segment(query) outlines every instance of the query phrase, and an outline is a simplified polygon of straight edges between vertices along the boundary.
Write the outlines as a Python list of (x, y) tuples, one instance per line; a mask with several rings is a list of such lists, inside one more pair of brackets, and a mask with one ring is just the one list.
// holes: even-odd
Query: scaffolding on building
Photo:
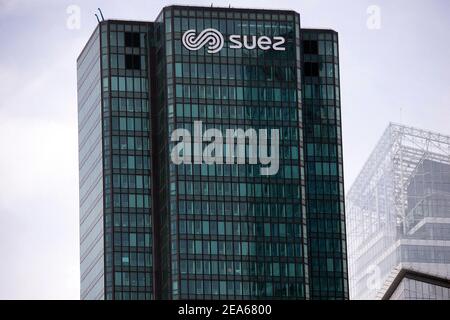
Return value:
[[(419, 192), (412, 192), (411, 184), (413, 179), (423, 172), (424, 160), (445, 165), (445, 170), (450, 169), (450, 136), (391, 123), (386, 130), (349, 191), (346, 198), (347, 235), (350, 287), (351, 298), (362, 299), (374, 299), (391, 272), (402, 261), (402, 253), (398, 249), (400, 240), (406, 238), (408, 233), (420, 219), (409, 216), (418, 212), (411, 208), (412, 203), (416, 206), (424, 202), (431, 194), (424, 194), (423, 189)], [(450, 194), (445, 191), (440, 191), (439, 200), (448, 199), (448, 216), (450, 220)], [(437, 193), (429, 188), (428, 192)]]

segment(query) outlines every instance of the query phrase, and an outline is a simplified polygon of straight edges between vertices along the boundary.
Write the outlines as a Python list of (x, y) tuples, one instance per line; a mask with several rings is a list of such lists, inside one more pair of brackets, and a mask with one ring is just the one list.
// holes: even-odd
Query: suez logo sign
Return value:
[[(219, 52), (223, 47), (225, 42), (222, 33), (217, 30), (212, 28), (209, 28), (202, 31), (197, 35), (196, 30), (189, 30), (184, 33), (182, 37), (182, 42), (185, 48), (191, 51), (196, 51), (207, 45), (208, 50), (206, 51), (211, 54)], [(286, 51), (284, 45), (286, 41), (285, 37), (277, 36), (271, 38), (267, 36), (264, 36), (230, 35), (228, 39), (231, 43), (229, 47), (231, 49), (236, 49), (245, 48), (251, 50), (257, 47), (262, 50)]]

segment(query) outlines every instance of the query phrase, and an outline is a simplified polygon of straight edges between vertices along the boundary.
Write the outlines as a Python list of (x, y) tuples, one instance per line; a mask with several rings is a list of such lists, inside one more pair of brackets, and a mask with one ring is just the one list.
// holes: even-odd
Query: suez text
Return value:
[(230, 49), (236, 49), (245, 48), (250, 50), (255, 49), (257, 45), (259, 49), (263, 50), (267, 50), (272, 49), (276, 51), (285, 51), (285, 47), (282, 46), (286, 41), (284, 37), (278, 36), (271, 38), (267, 36), (262, 36), (258, 37), (254, 35), (253, 36), (229, 35), (229, 41), (234, 44), (230, 45)]

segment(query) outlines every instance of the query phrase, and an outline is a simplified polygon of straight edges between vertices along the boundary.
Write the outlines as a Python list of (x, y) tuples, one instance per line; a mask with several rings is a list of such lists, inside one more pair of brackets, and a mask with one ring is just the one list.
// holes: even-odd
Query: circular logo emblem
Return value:
[(218, 30), (210, 28), (203, 30), (200, 34), (196, 35), (196, 30), (189, 30), (184, 33), (182, 37), (182, 43), (187, 49), (192, 51), (196, 51), (207, 45), (208, 53), (217, 53), (223, 48), (224, 44), (224, 39), (222, 34)]

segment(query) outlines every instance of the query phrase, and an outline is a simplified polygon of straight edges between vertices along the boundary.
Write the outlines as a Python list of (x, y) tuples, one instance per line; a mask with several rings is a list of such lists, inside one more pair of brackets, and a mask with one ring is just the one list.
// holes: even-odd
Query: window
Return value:
[(175, 67), (176, 73), (176, 77), (182, 77), (182, 64), (180, 63), (176, 63)]
[(139, 55), (134, 55), (128, 54), (126, 55), (125, 56), (125, 67), (126, 69), (139, 70), (141, 69), (141, 60)]
[(304, 72), (305, 76), (310, 76), (315, 77), (319, 76), (319, 64), (315, 62), (305, 62), (304, 67)]
[(128, 47), (140, 47), (140, 37), (139, 33), (135, 32), (125, 32), (125, 46)]
[(305, 54), (317, 54), (319, 53), (318, 46), (318, 42), (316, 41), (308, 40), (304, 40), (303, 43), (303, 49)]

